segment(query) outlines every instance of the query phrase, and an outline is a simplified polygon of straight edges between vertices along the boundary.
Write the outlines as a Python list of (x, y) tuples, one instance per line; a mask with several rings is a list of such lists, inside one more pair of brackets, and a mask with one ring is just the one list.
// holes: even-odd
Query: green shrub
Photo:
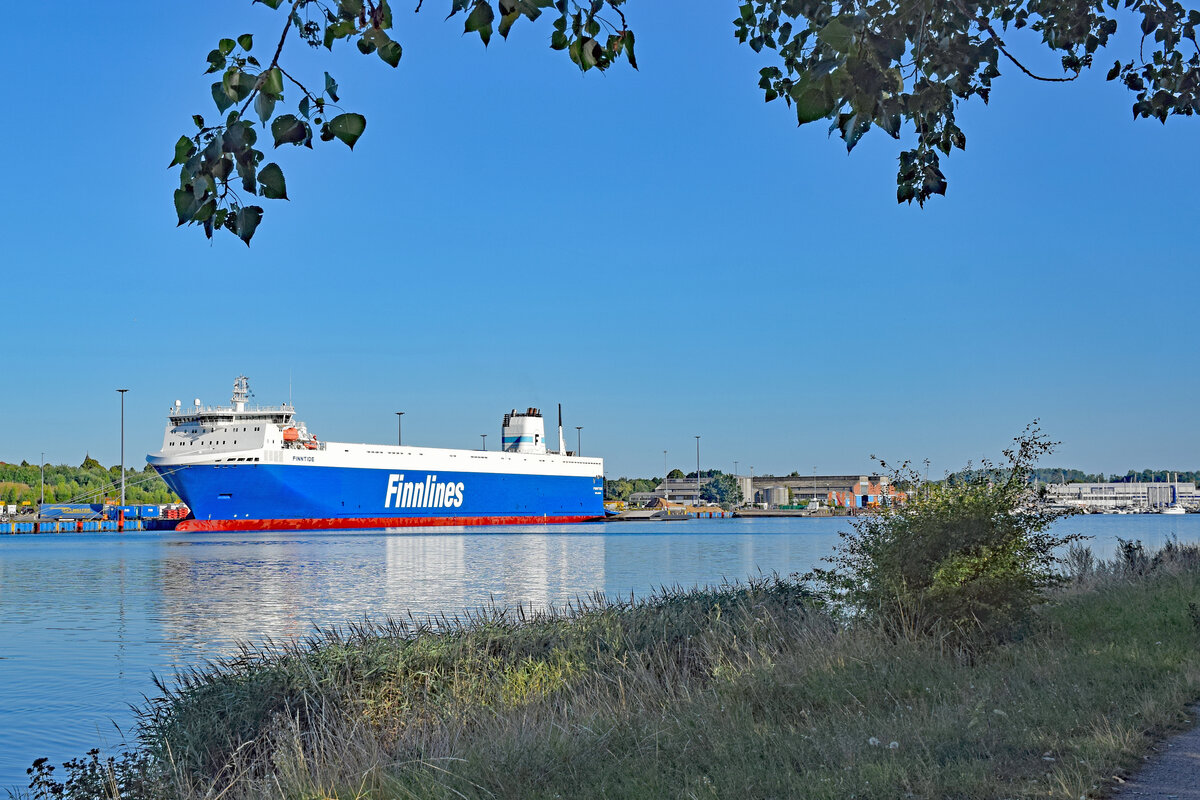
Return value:
[(1038, 458), (1052, 452), (1056, 443), (1047, 441), (1034, 423), (1015, 439), (1001, 466), (985, 461), (979, 469), (968, 468), (939, 483), (920, 483), (920, 477), (904, 463), (893, 480), (919, 486), (908, 501), (856, 520), (828, 561), (832, 567), (815, 569), (806, 575), (826, 605), (848, 616), (872, 618), (920, 632), (942, 629), (979, 632), (991, 637), (1003, 636), (1028, 619), (1031, 609), (1043, 600), (1045, 591), (1063, 580), (1056, 550), (1083, 537), (1048, 533), (1049, 526), (1066, 512), (1050, 508), (1028, 480)]

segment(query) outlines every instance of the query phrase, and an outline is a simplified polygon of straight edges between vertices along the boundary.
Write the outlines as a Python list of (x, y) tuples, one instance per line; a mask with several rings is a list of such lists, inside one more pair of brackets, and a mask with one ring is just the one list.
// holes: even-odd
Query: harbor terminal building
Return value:
[(1103, 510), (1127, 509), (1132, 510), (1152, 510), (1177, 506), (1195, 508), (1200, 505), (1200, 499), (1194, 482), (1118, 482), (1114, 483), (1071, 483), (1046, 485), (1047, 498), (1053, 503), (1065, 506)]

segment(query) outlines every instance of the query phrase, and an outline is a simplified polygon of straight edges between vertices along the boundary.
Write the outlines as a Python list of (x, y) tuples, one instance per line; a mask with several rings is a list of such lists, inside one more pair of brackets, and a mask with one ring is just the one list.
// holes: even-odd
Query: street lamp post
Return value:
[(581, 430), (583, 426), (575, 426), (577, 431), (577, 447), (576, 454), (577, 456), (581, 455)]
[(117, 389), (121, 397), (121, 464), (120, 505), (124, 507), (126, 500), (126, 483), (124, 454), (124, 395), (129, 389)]
[(697, 470), (696, 471), (697, 491), (696, 504), (698, 507), (700, 500), (701, 485), (700, 470), (700, 435), (696, 435)]
[(400, 411), (398, 412), (394, 412), (398, 418), (398, 446), (402, 446), (402, 416), (407, 412)]
[(483, 443), (482, 449), (486, 451), (486, 440), (487, 434), (481, 434), (482, 443)]
[(44, 505), (44, 464), (45, 460), (43, 451), (41, 455), (40, 480), (41, 486), (40, 491), (40, 495), (39, 514), (40, 512), (40, 505)]

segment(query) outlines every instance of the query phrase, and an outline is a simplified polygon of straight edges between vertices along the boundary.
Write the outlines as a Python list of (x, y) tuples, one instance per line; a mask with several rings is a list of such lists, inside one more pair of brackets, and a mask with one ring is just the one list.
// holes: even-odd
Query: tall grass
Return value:
[[(773, 578), (692, 591), (666, 590), (647, 600), (617, 603), (596, 597), (557, 612), (491, 608), (459, 619), (388, 621), (320, 631), (302, 642), (266, 644), (182, 675), (143, 710), (135, 753), (93, 770), (106, 779), (66, 792), (67, 797), (298, 798), (593, 798), (1096, 797), (1137, 761), (1155, 738), (1185, 723), (1184, 709), (1200, 696), (1200, 547), (1172, 542), (1154, 554), (1131, 542), (1111, 561), (1098, 561), (1082, 547), (1072, 550), (1068, 583), (1036, 610), (1036, 621), (1021, 638), (987, 646), (960, 636), (917, 635), (901, 624), (836, 621), (812, 606), (800, 582)], [(34, 793), (48, 798), (57, 782), (44, 769)]]

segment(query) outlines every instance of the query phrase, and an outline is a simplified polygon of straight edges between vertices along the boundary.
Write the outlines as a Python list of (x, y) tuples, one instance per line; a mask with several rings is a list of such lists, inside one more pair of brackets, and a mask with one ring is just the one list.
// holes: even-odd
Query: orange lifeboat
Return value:
[(315, 439), (304, 442), (304, 446), (306, 449), (313, 450), (318, 449), (318, 442)]
[(299, 438), (299, 431), (294, 427), (283, 429), (283, 441), (288, 442), (297, 441)]

